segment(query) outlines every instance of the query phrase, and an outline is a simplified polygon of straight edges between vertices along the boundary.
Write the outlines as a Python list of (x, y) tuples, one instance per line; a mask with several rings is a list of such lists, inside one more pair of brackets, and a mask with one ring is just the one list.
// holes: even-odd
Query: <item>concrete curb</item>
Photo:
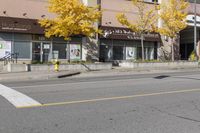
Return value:
[(64, 73), (59, 73), (43, 74), (37, 74), (35, 75), (31, 73), (28, 75), (24, 75), (16, 74), (15, 76), (11, 76), (11, 75), (1, 77), (0, 75), (0, 82), (4, 82), (15, 81), (20, 81), (35, 80), (45, 80), (50, 79), (63, 78), (73, 76), (80, 74), (82, 73), (80, 72), (66, 72)]

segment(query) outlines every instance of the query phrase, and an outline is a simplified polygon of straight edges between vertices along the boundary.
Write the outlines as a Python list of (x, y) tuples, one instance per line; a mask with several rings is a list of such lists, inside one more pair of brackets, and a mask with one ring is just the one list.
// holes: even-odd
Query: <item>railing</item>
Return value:
[(0, 57), (0, 61), (3, 61), (4, 63), (4, 65), (6, 65), (10, 62), (15, 63), (17, 63), (18, 59), (18, 55), (20, 54), (16, 53), (11, 53), (9, 54), (8, 54), (5, 56), (1, 58)]

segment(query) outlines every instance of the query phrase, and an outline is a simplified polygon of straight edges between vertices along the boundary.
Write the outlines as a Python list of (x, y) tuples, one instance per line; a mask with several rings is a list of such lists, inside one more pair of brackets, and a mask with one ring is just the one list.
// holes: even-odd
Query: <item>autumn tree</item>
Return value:
[(94, 25), (95, 21), (97, 23), (101, 16), (101, 12), (98, 9), (98, 7), (88, 7), (83, 4), (80, 0), (49, 0), (49, 12), (50, 12), (56, 15), (56, 17), (52, 19), (43, 19), (38, 22), (42, 25), (41, 26), (45, 28), (45, 36), (49, 38), (50, 37), (52, 36), (63, 37), (67, 40), (70, 39), (71, 36), (76, 35), (83, 35), (90, 36), (97, 32), (98, 32), (98, 30)]
[(160, 6), (160, 16), (159, 14), (162, 23), (162, 27), (158, 29), (158, 32), (162, 35), (168, 36), (171, 40), (172, 41), (171, 48), (172, 60), (173, 62), (175, 58), (174, 51), (174, 45), (176, 44), (176, 40), (178, 36), (179, 32), (187, 27), (186, 20), (187, 12), (188, 2), (185, 1), (187, 0), (170, 0), (163, 2)]
[(157, 21), (157, 14), (155, 13), (155, 9), (148, 9), (146, 4), (144, 0), (132, 0), (133, 5), (137, 8), (138, 14), (138, 19), (134, 21), (129, 21), (125, 14), (121, 13), (117, 15), (117, 18), (120, 23), (139, 35), (141, 39), (142, 55), (142, 59), (144, 62), (144, 35), (145, 33), (154, 32), (154, 28), (156, 27)]

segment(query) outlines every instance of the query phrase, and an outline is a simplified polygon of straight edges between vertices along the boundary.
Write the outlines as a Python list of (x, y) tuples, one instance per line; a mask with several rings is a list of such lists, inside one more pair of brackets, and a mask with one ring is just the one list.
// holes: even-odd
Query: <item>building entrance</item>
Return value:
[(180, 44), (180, 50), (181, 60), (188, 60), (190, 55), (194, 49), (194, 44), (192, 43), (188, 43), (186, 44)]
[(33, 42), (32, 45), (32, 60), (35, 61), (40, 62), (44, 63), (42, 62), (46, 62), (50, 61), (50, 56), (51, 44), (48, 42)]
[(124, 46), (113, 46), (113, 60), (123, 60), (124, 52)]

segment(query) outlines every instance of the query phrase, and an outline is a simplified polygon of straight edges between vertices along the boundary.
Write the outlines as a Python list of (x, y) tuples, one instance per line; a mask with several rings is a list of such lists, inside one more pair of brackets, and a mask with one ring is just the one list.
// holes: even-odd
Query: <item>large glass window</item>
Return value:
[(13, 51), (14, 53), (18, 53), (18, 58), (30, 59), (31, 57), (30, 56), (31, 50), (30, 52), (31, 43), (29, 42), (14, 42), (14, 46)]
[(99, 60), (103, 62), (107, 61), (111, 61), (112, 59), (112, 54), (113, 56), (112, 51), (112, 40), (103, 40), (101, 41), (100, 50), (100, 59)]
[(126, 60), (136, 60), (137, 58), (137, 48), (136, 47), (132, 47), (128, 46), (127, 48), (126, 46)]
[(67, 44), (65, 43), (53, 43), (53, 54), (55, 51), (58, 52), (58, 58), (61, 59), (66, 59), (67, 57), (67, 53), (66, 48), (67, 50)]
[[(151, 60), (156, 59), (155, 55), (156, 47), (154, 43), (155, 42), (144, 42), (144, 56), (145, 60)], [(141, 45), (139, 45), (138, 50), (138, 59), (142, 59), (142, 50)]]

